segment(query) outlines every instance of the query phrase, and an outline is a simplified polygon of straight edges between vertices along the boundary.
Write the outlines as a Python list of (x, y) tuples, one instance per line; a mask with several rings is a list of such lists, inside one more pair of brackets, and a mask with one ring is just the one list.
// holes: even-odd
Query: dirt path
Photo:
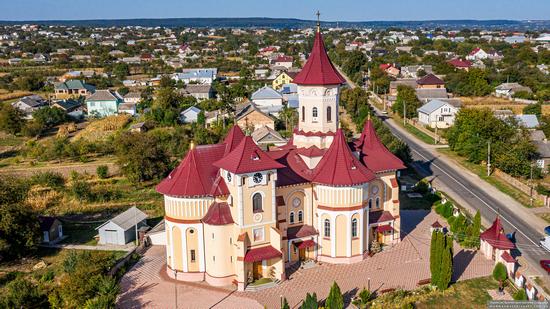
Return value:
[(56, 172), (61, 174), (64, 176), (69, 176), (72, 171), (75, 171), (82, 174), (82, 173), (95, 174), (98, 166), (104, 165), (108, 167), (110, 175), (118, 174), (119, 170), (118, 166), (112, 162), (89, 162), (91, 163), (71, 164), (50, 164), (46, 166), (35, 167), (13, 168), (6, 168), (0, 169), (0, 174), (6, 174), (20, 176), (31, 176), (34, 174), (42, 172)]

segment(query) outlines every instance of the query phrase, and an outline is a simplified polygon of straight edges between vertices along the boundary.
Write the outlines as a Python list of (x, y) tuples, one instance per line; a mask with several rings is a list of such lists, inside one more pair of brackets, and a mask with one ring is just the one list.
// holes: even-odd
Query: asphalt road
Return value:
[(550, 253), (539, 247), (539, 240), (543, 235), (543, 231), (532, 226), (503, 204), (503, 202), (495, 198), (481, 186), (472, 182), (459, 171), (452, 166), (433, 154), (422, 145), (397, 129), (397, 125), (379, 113), (379, 116), (389, 128), (393, 134), (405, 142), (409, 145), (416, 169), (424, 176), (429, 176), (441, 183), (446, 187), (447, 194), (452, 198), (455, 196), (460, 197), (461, 201), (466, 201), (469, 207), (480, 211), (483, 218), (491, 223), (499, 212), (506, 233), (515, 232), (516, 246), (520, 249), (520, 253), (540, 275), (547, 275), (538, 267), (540, 259), (550, 259)]

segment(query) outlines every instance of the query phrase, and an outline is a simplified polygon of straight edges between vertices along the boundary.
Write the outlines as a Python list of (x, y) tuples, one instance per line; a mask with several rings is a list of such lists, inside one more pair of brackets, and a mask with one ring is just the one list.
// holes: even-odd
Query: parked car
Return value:
[(550, 275), (550, 260), (540, 260), (540, 264), (543, 269)]
[(544, 231), (546, 235), (550, 235), (550, 226), (548, 226), (544, 228)]

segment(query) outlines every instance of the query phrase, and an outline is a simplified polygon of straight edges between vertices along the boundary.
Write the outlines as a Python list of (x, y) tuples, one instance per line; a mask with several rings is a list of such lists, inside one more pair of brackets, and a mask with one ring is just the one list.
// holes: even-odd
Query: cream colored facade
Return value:
[[(236, 284), (239, 290), (244, 290), (251, 281), (264, 276), (279, 280), (285, 280), (285, 268), (305, 260), (322, 261), (328, 263), (355, 263), (367, 258), (373, 240), (390, 247), (400, 241), (400, 228), (399, 195), (395, 170), (376, 174), (376, 178), (370, 182), (352, 186), (332, 186), (309, 182), (300, 182), (290, 185), (284, 185), (279, 182), (278, 170), (260, 170), (239, 175), (220, 168), (219, 173), (227, 185), (229, 194), (221, 197), (183, 198), (165, 196), (166, 224), (166, 249), (168, 274), (180, 280), (204, 281), (217, 286)], [(298, 87), (299, 103), (299, 130), (294, 133), (292, 142), (295, 147), (304, 148), (315, 146), (322, 152), (331, 146), (338, 127), (338, 117), (339, 85), (302, 86)], [(210, 225), (202, 221), (210, 206), (221, 201), (228, 204), (233, 222), (225, 225)], [(317, 153), (311, 157), (299, 154), (309, 169), (314, 169), (323, 156)], [(262, 259), (252, 253), (264, 252), (270, 247), (280, 254)]]

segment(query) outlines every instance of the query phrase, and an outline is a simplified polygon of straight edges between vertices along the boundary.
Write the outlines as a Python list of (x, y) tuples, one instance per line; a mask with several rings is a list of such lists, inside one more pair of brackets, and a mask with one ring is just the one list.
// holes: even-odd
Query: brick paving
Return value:
[[(430, 279), (429, 265), (430, 225), (437, 219), (443, 226), (445, 221), (433, 212), (421, 211), (401, 211), (403, 240), (397, 245), (356, 264), (346, 265), (323, 264), (306, 270), (299, 270), (291, 275), (288, 279), (276, 287), (256, 292), (234, 292), (227, 289), (213, 288), (203, 284), (175, 283), (160, 273), (165, 264), (164, 247), (154, 247), (148, 250), (143, 259), (124, 276), (121, 282), (122, 293), (119, 298), (118, 307), (123, 308), (175, 308), (174, 285), (178, 290), (178, 308), (264, 308), (279, 308), (281, 295), (286, 296), (291, 308), (298, 307), (307, 292), (315, 292), (320, 300), (327, 296), (332, 282), (336, 281), (348, 299), (354, 296), (356, 292), (367, 285), (370, 277), (370, 288), (374, 291), (380, 291), (391, 288), (415, 289), (419, 280)], [(454, 250), (455, 256), (453, 280), (461, 280), (490, 275), (493, 268), (493, 262), (486, 259), (479, 253), (463, 250), (456, 244)]]

